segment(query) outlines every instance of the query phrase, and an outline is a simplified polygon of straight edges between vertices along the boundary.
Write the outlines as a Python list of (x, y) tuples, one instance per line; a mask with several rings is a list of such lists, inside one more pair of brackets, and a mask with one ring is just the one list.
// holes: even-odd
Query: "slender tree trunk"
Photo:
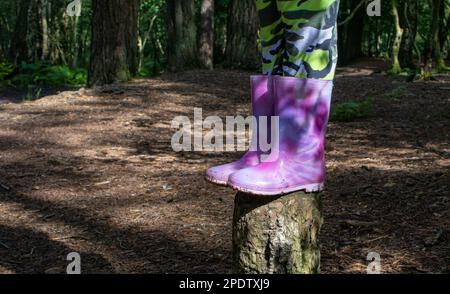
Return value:
[(380, 20), (378, 17), (376, 20), (376, 34), (375, 43), (376, 41), (375, 49), (375, 53), (377, 57), (379, 57), (381, 53), (382, 37), (381, 39), (382, 30), (380, 30)]
[(140, 35), (138, 41), (139, 45), (138, 47), (139, 49), (139, 67), (138, 65), (139, 70), (141, 70), (143, 65), (144, 59), (145, 48), (150, 38), (155, 22), (158, 16), (156, 13), (150, 20), (149, 27), (148, 25), (147, 31), (146, 29), (141, 37)]
[(258, 31), (259, 21), (255, 3), (255, 0), (233, 0), (230, 4), (227, 31), (226, 62), (227, 66), (251, 69), (255, 69), (260, 67), (260, 61), (258, 45)]
[(446, 45), (450, 38), (450, 14), (446, 19), (446, 10), (450, 10), (450, 9), (446, 8), (445, 5), (444, 6), (441, 10), (441, 21), (439, 37), (439, 42), (441, 46), (441, 51), (442, 53), (447, 52), (447, 55), (449, 52), (448, 48), (449, 49)]
[(360, 4), (360, 0), (352, 0), (343, 3), (343, 9), (347, 8), (348, 11), (354, 12), (354, 16), (341, 26), (341, 29), (337, 31), (339, 35), (338, 42), (340, 55), (339, 64), (347, 64), (363, 55), (362, 51), (362, 47), (364, 31), (364, 21), (366, 17), (365, 9), (359, 9), (355, 12), (355, 8)]
[(0, 39), (0, 59), (6, 59), (8, 54), (11, 42), (11, 34), (12, 34), (10, 25), (8, 19), (8, 18), (3, 15), (0, 15), (0, 33), (5, 37)]
[(373, 57), (374, 55), (374, 48), (373, 43), (374, 45), (373, 39), (377, 36), (375, 35), (374, 37), (374, 21), (370, 20), (369, 21), (369, 25), (368, 23), (369, 28), (367, 44), (367, 54), (369, 57)]
[(398, 1), (396, 0), (391, 0), (392, 8), (392, 13), (394, 22), (395, 30), (395, 35), (392, 47), (392, 65), (391, 72), (395, 74), (397, 74), (401, 72), (402, 71), (399, 59), (400, 46), (402, 41), (403, 32), (403, 28), (400, 25), (400, 19), (398, 9)]
[(49, 54), (49, 42), (48, 21), (48, 0), (41, 0), (41, 17), (42, 37), (42, 52), (41, 59), (44, 60), (48, 60)]
[(168, 41), (167, 46), (168, 66), (170, 71), (175, 71), (196, 66), (198, 63), (197, 52), (197, 30), (195, 22), (195, 0), (167, 0), (167, 15)]
[(129, 22), (127, 26), (128, 32), (125, 36), (127, 40), (125, 40), (127, 47), (127, 61), (129, 69), (131, 76), (135, 76), (139, 70), (139, 59), (138, 36), (139, 35), (138, 24), (139, 16), (140, 0), (132, 0), (127, 2), (127, 7), (129, 10), (128, 22)]
[(78, 29), (79, 17), (77, 16), (73, 16), (72, 23), (71, 22), (72, 36), (71, 38), (72, 42), (71, 49), (72, 53), (72, 57), (71, 66), (73, 67), (77, 67), (78, 65), (78, 60), (79, 46), (80, 44), (78, 36)]
[[(401, 66), (411, 68), (415, 68), (417, 63), (414, 60), (415, 47), (417, 31), (417, 22), (418, 18), (417, 7), (417, 0), (402, 0), (401, 9), (399, 12), (400, 24), (404, 30), (402, 42), (400, 47), (400, 51), (399, 56)], [(418, 59), (421, 57), (417, 57)]]
[(213, 69), (213, 58), (214, 36), (214, 0), (202, 0), (201, 7), (201, 27), (202, 27), (200, 39), (199, 50), (199, 54), (200, 64), (205, 68), (209, 69)]
[(92, 25), (91, 59), (89, 73), (89, 84), (90, 86), (107, 84), (126, 81), (136, 73), (138, 65), (137, 58), (137, 14), (139, 7), (139, 0), (93, 0), (92, 5), (93, 12)]
[(26, 62), (28, 59), (28, 49), (27, 43), (28, 29), (29, 11), (31, 4), (32, 0), (20, 0), (18, 6), (18, 12), (13, 36), (10, 51), (10, 58), (14, 64), (19, 64), (24, 61)]
[(28, 53), (27, 52), (28, 59), (28, 63), (36, 60), (40, 60), (42, 55), (42, 41), (41, 18), (41, 2), (38, 0), (32, 0), (29, 7), (28, 16), (27, 41), (27, 45)]
[(423, 78), (427, 79), (431, 77), (432, 60), (435, 59), (437, 68), (442, 65), (438, 64), (443, 61), (440, 53), (439, 36), (439, 23), (441, 0), (428, 0), (431, 12), (431, 20), (428, 40), (426, 49), (424, 62), (421, 74)]
[(438, 31), (435, 38), (435, 48), (434, 53), (436, 61), (436, 67), (439, 72), (444, 72), (449, 70), (450, 68), (446, 66), (444, 58), (443, 51), (444, 49), (443, 44), (445, 44), (445, 39), (441, 36), (443, 35), (443, 31), (446, 30), (447, 32), (446, 37), (448, 33), (447, 25), (446, 27), (445, 20), (445, 8), (446, 8), (443, 2), (438, 2), (440, 3), (435, 3), (437, 11), (436, 14), (439, 14), (439, 20)]

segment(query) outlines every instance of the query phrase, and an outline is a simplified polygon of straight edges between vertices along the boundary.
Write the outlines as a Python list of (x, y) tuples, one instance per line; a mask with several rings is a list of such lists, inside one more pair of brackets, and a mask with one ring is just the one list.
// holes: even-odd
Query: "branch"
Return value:
[(340, 26), (344, 25), (352, 20), (356, 13), (362, 6), (368, 0), (361, 0), (361, 1), (355, 8), (349, 16), (343, 21), (339, 23), (338, 22), (338, 26)]

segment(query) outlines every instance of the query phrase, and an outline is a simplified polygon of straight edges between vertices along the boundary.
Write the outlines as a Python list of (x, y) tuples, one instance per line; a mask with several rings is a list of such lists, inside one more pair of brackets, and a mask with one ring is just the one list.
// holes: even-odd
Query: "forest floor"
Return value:
[[(193, 107), (203, 108), (203, 116), (249, 115), (249, 72), (216, 70), (167, 74), (151, 79), (136, 80), (132, 83), (91, 90), (67, 91), (31, 102), (8, 98), (4, 91), (0, 96), (0, 273), (64, 273), (67, 265), (66, 256), (73, 251), (81, 253), (82, 273), (229, 273), (231, 269), (231, 223), (234, 193), (229, 188), (219, 188), (204, 181), (203, 174), (207, 167), (237, 159), (242, 153), (187, 152), (175, 153), (171, 149), (172, 119), (183, 114), (193, 119)], [(434, 81), (405, 82), (403, 78), (394, 78), (380, 73), (377, 63), (366, 62), (340, 70), (336, 79), (333, 103), (374, 98), (374, 113), (368, 118), (346, 123), (330, 123), (327, 139), (328, 182), (324, 200), (324, 223), (321, 234), (322, 273), (365, 273), (367, 265), (366, 257), (369, 252), (379, 252), (383, 273), (450, 272), (450, 76), (440, 76)]]

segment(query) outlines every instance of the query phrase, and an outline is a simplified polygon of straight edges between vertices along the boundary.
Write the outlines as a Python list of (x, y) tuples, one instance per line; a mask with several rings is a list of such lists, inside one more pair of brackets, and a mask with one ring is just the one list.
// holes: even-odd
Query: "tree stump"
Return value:
[(322, 208), (321, 201), (322, 193), (311, 193), (297, 192), (279, 197), (256, 196), (240, 192), (236, 194), (233, 221), (233, 273), (246, 274), (311, 274), (320, 272), (320, 253), (318, 237), (322, 221)]

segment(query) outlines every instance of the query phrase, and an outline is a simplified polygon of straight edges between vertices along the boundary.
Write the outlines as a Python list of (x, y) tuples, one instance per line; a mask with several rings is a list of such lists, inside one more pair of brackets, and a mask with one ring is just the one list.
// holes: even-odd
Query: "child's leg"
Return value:
[(262, 50), (262, 54), (263, 74), (270, 75), (282, 75), (282, 52), (284, 49), (284, 33), (283, 24), (281, 20), (281, 14), (278, 10), (276, 0), (256, 0), (256, 3), (260, 20), (260, 39)]
[(337, 37), (336, 24), (339, 6), (339, 0), (277, 0), (277, 5), (282, 14), (282, 20), (285, 25), (285, 29), (286, 49), (283, 68), (284, 75), (302, 78), (311, 78), (325, 80), (333, 80), (337, 61)]

